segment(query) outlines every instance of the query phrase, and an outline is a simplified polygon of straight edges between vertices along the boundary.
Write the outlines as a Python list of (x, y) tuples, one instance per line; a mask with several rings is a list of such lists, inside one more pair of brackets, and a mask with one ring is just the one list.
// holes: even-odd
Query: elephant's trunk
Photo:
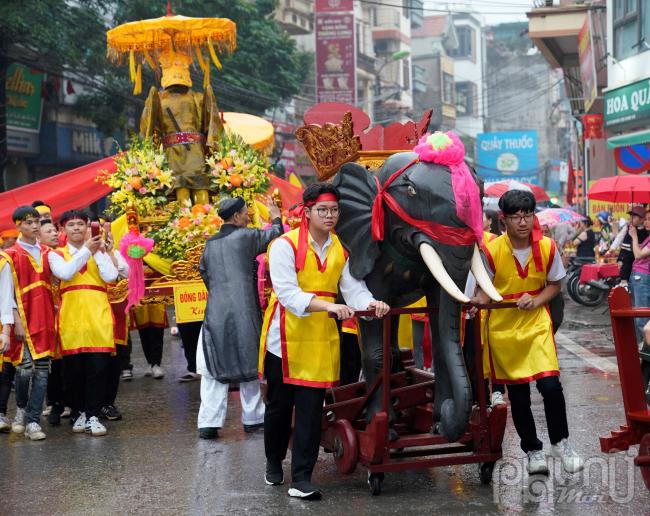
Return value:
[(472, 400), (471, 383), (466, 368), (460, 343), (460, 336), (461, 312), (458, 302), (441, 290), (440, 294), (439, 315), (439, 332), (440, 340), (438, 344), (441, 348), (438, 356), (445, 362), (448, 378), (439, 380), (449, 382), (451, 398), (443, 400), (441, 407), (439, 432), (450, 442), (454, 442), (461, 438), (466, 429), (472, 406)]

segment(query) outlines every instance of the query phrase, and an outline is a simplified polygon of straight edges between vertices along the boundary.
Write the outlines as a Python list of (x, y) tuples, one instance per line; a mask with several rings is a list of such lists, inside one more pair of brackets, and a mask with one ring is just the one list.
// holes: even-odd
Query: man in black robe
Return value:
[(247, 433), (263, 426), (264, 416), (264, 404), (261, 396), (257, 368), (262, 319), (256, 282), (256, 257), (265, 252), (270, 242), (282, 234), (283, 228), (279, 209), (273, 204), (269, 204), (269, 213), (272, 220), (271, 228), (264, 230), (247, 228), (249, 221), (248, 210), (244, 200), (240, 197), (224, 199), (220, 205), (219, 216), (225, 221), (219, 232), (207, 242), (200, 263), (200, 272), (208, 291), (208, 300), (197, 353), (197, 372), (201, 374), (201, 405), (198, 417), (199, 438), (218, 438), (218, 429), (223, 426), (226, 415), (229, 382), (239, 382), (242, 409), (242, 422)]

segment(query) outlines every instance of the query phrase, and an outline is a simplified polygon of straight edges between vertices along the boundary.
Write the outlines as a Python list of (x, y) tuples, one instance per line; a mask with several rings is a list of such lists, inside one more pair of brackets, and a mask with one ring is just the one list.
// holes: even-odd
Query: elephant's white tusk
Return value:
[(484, 293), (496, 302), (500, 302), (504, 299), (497, 291), (489, 277), (489, 275), (481, 258), (477, 244), (474, 247), (474, 252), (472, 257), (471, 270), (475, 278), (477, 283)]
[(453, 298), (462, 303), (466, 303), (471, 302), (469, 298), (463, 294), (455, 283), (451, 278), (445, 268), (440, 257), (433, 247), (425, 243), (422, 243), (419, 248), (419, 252), (428, 268), (436, 280), (445, 291)]

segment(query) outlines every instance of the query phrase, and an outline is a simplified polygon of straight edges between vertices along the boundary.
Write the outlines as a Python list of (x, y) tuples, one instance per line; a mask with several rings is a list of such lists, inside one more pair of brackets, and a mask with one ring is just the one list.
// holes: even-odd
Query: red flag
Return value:
[(575, 179), (575, 172), (572, 165), (572, 161), (571, 156), (569, 156), (568, 165), (568, 177), (566, 195), (566, 203), (569, 205), (574, 205), (575, 189), (576, 184)]

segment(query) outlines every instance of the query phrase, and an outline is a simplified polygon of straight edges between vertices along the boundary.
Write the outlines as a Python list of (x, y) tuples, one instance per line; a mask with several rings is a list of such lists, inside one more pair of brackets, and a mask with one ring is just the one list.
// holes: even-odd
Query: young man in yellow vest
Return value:
[[(565, 399), (559, 377), (559, 368), (548, 302), (559, 293), (562, 279), (566, 274), (553, 240), (543, 236), (534, 212), (536, 204), (533, 194), (527, 191), (512, 190), (505, 193), (499, 201), (506, 227), (506, 233), (486, 244), (484, 250), (489, 268), (494, 275), (493, 283), (506, 302), (517, 302), (517, 308), (490, 310), (487, 315), (487, 344), (484, 348), (486, 365), (489, 369), (493, 383), (507, 384), (513, 421), (521, 441), (522, 450), (528, 454), (528, 474), (549, 474), (542, 443), (538, 438), (531, 409), (530, 384), (534, 380), (543, 399), (552, 455), (561, 460), (565, 470), (572, 473), (583, 469), (583, 461), (570, 445)], [(487, 296), (480, 290), (475, 300), (481, 303), (489, 302)]]
[(52, 273), (61, 280), (60, 289), (61, 302), (58, 317), (58, 329), (66, 376), (72, 401), (74, 416), (73, 432), (86, 432), (94, 436), (106, 435), (106, 429), (98, 420), (104, 399), (110, 355), (115, 349), (113, 330), (113, 319), (107, 293), (107, 284), (117, 279), (118, 271), (107, 252), (111, 251), (99, 235), (88, 239), (88, 216), (82, 212), (71, 210), (63, 214), (60, 222), (67, 237), (67, 245), (47, 255)]
[[(356, 280), (349, 273), (348, 254), (333, 231), (339, 217), (338, 192), (331, 184), (317, 183), (309, 186), (303, 193), (304, 213), (300, 227), (275, 240), (269, 247), (269, 267), (273, 290), (264, 318), (260, 344), (259, 375), (267, 381), (267, 403), (264, 421), (265, 450), (267, 459), (265, 481), (269, 485), (281, 485), (284, 479), (282, 467), (292, 430), (292, 415), (295, 407), (292, 454), (292, 483), (288, 495), (305, 499), (321, 499), (321, 492), (311, 484), (311, 476), (318, 456), (325, 389), (338, 384), (340, 371), (340, 350), (338, 330), (335, 322), (327, 313), (335, 313), (338, 319), (348, 319), (354, 315), (354, 310), (374, 310), (377, 316), (384, 316), (390, 308), (385, 303), (375, 300), (363, 281)], [(334, 303), (339, 290), (348, 306)]]

